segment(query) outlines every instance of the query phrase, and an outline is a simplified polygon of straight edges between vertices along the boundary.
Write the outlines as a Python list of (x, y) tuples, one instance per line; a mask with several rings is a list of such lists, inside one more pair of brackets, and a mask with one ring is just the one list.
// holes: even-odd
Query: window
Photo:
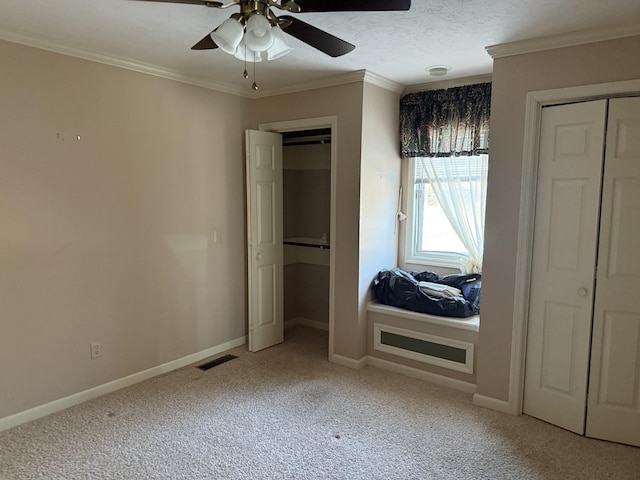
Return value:
[[(407, 183), (408, 187), (408, 212), (406, 238), (406, 262), (453, 268), (461, 268), (461, 260), (468, 261), (472, 256), (463, 242), (456, 230), (449, 219), (448, 214), (457, 217), (471, 216), (470, 219), (461, 218), (462, 223), (466, 223), (468, 228), (477, 219), (484, 224), (484, 196), (486, 191), (487, 161), (486, 155), (471, 156), (428, 158), (410, 158), (409, 163)], [(451, 205), (451, 201), (445, 198), (452, 195), (457, 196), (462, 205)], [(444, 195), (447, 205), (443, 208), (438, 198), (438, 189), (442, 190), (439, 195)]]
[(469, 273), (481, 273), (484, 236), (484, 211), (488, 162), (489, 126), (491, 83), (476, 84), (409, 94), (400, 99), (400, 117), (401, 156), (409, 161), (407, 184), (408, 188), (408, 219), (406, 229), (405, 262), (457, 268)]

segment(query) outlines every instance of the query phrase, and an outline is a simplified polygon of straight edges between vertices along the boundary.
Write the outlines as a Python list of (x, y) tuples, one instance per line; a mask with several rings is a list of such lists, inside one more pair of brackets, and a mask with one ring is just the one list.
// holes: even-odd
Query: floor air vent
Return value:
[(198, 366), (196, 367), (202, 370), (207, 370), (219, 365), (223, 363), (225, 363), (238, 357), (233, 355), (228, 354), (215, 359)]

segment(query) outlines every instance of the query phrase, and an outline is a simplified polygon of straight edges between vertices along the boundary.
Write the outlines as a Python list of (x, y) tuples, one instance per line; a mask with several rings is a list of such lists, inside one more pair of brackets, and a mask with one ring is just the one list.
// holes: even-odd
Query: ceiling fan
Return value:
[[(348, 53), (354, 49), (354, 45), (300, 20), (292, 15), (275, 16), (272, 9), (293, 13), (318, 12), (399, 11), (410, 10), (411, 0), (234, 0), (226, 4), (218, 1), (202, 0), (138, 0), (169, 3), (190, 4), (222, 9), (239, 5), (240, 11), (232, 15), (201, 40), (191, 47), (192, 50), (220, 49), (246, 62), (258, 62), (262, 60), (273, 60), (289, 53), (292, 49), (287, 42), (284, 32), (332, 57), (337, 57)], [(253, 88), (257, 90), (255, 82)]]

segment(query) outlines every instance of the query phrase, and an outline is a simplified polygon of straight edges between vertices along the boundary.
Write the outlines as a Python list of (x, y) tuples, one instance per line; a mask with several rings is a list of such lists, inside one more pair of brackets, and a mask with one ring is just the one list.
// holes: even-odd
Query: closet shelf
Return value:
[(330, 249), (330, 245), (323, 240), (314, 238), (301, 237), (285, 238), (282, 244), (289, 245), (307, 247), (313, 248), (326, 249)]

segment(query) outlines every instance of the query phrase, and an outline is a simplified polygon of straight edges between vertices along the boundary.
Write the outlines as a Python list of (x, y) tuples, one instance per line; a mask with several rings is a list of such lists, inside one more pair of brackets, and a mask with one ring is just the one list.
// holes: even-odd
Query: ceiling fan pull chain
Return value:
[(247, 71), (247, 67), (246, 52), (247, 48), (245, 43), (244, 47), (245, 51), (244, 56), (244, 69), (243, 76), (245, 79), (249, 78), (249, 75)]
[(258, 86), (256, 82), (256, 52), (254, 52), (253, 72), (253, 76), (254, 80), (251, 88), (255, 91), (257, 91), (259, 87)]

